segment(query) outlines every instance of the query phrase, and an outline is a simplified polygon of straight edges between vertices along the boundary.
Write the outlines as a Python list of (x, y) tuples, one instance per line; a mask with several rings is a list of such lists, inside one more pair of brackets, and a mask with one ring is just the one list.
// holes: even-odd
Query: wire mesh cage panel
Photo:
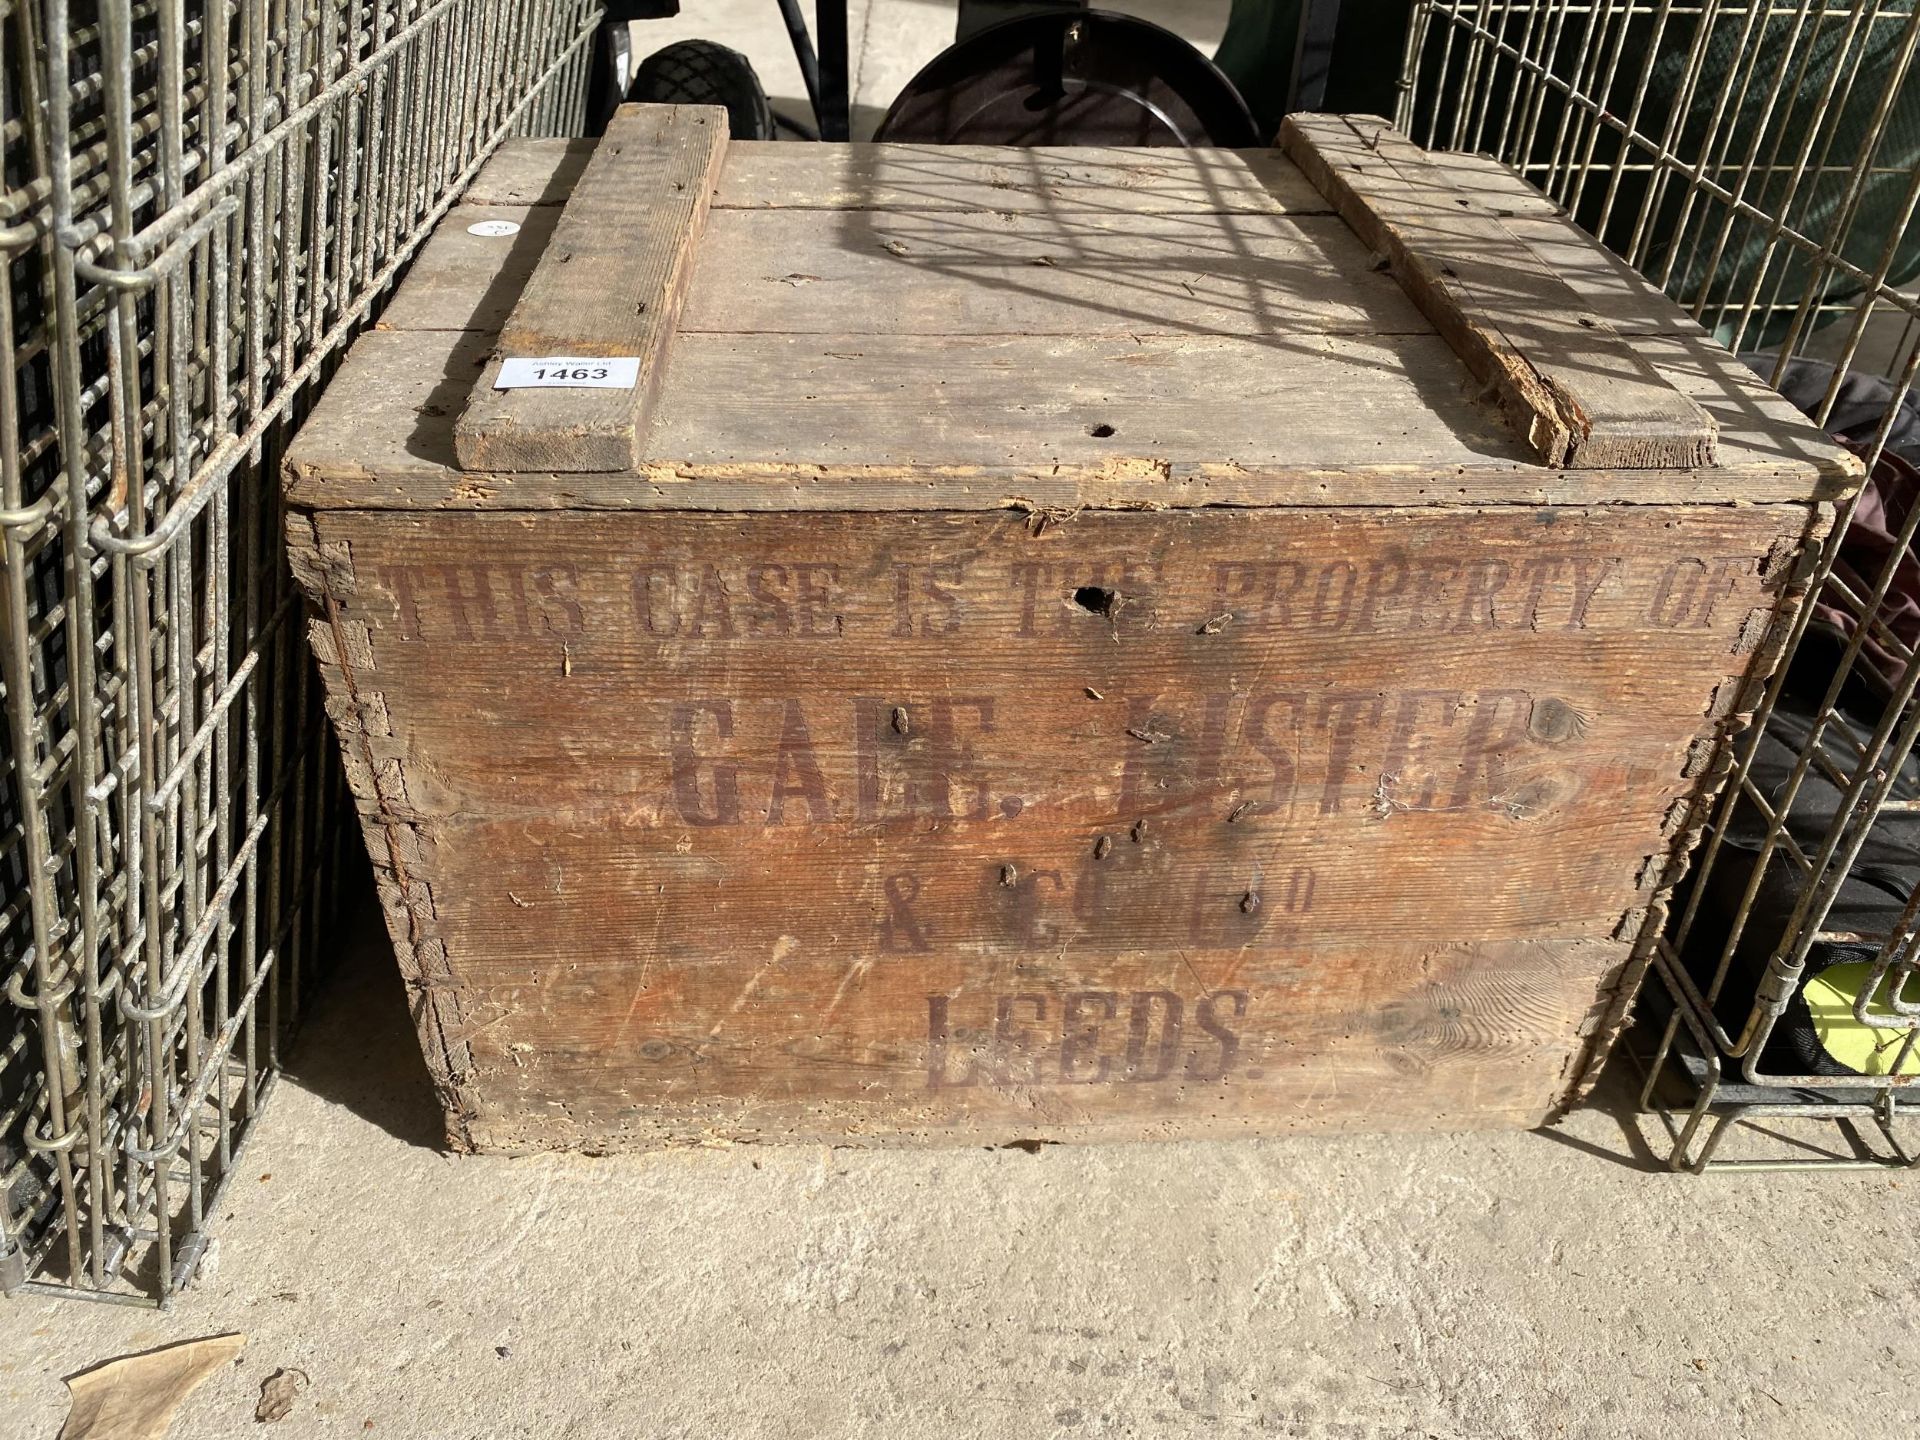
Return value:
[(280, 1047), (329, 948), (328, 911), (345, 853), (337, 759), (326, 737), (283, 556), (277, 474), (284, 440), (327, 369), (494, 146), (509, 133), (578, 133), (599, 6), (592, 0), (261, 0), (0, 0), (0, 121), (5, 130), (0, 285), (0, 544), (5, 545), (0, 674), (7, 720), (0, 789), (0, 1285), (151, 1303), (187, 1282), (206, 1247), (208, 1218), (272, 1087)]
[[(1913, 75), (1920, 11), (1914, 2), (1652, 3), (1422, 2), (1415, 11), (1401, 83), (1400, 125), (1429, 147), (1488, 152), (1519, 172), (1862, 458), (1870, 475), (1858, 496), (1841, 504), (1787, 652), (1750, 727), (1733, 742), (1728, 782), (1689, 875), (1644, 933), (1639, 953), (1658, 980), (1642, 999), (1654, 1031), (1642, 1102), (1667, 1120), (1673, 1167), (1914, 1164), (1898, 1123), (1920, 1064), (1920, 767), (1912, 753), (1920, 731), (1920, 572), (1910, 548), (1920, 521), (1920, 416), (1911, 393), (1920, 363), (1920, 225), (1920, 78)], [(1833, 1144), (1775, 1130), (1773, 1119), (1813, 1114), (1841, 1122)], [(1722, 1159), (1720, 1142), (1740, 1122), (1752, 1143)]]

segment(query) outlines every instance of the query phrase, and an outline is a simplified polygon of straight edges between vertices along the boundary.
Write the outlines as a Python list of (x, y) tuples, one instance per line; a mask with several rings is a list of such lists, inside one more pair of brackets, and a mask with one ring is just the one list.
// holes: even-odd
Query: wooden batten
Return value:
[[(581, 173), (547, 247), (499, 336), (495, 360), (484, 369), (454, 430), (454, 451), (463, 469), (514, 473), (540, 470), (617, 471), (632, 468), (658, 386), (727, 142), (726, 114), (717, 107), (631, 105), (621, 107)], [(637, 358), (638, 378), (632, 389), (496, 389), (502, 359), (560, 357)]]
[(1409, 141), (1381, 120), (1361, 116), (1299, 115), (1285, 121), (1279, 143), (1367, 245), (1387, 261), (1409, 296), (1496, 397), (1546, 465), (1571, 468), (1682, 469), (1716, 464), (1716, 426), (1701, 407), (1673, 387), (1498, 218), (1483, 212)]

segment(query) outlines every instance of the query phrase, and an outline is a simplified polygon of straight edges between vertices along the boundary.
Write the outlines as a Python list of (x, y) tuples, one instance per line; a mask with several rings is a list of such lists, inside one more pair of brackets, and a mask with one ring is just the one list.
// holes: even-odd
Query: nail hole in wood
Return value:
[(1076, 604), (1095, 615), (1112, 616), (1122, 602), (1117, 592), (1111, 588), (1096, 586), (1081, 586), (1074, 591), (1073, 597)]

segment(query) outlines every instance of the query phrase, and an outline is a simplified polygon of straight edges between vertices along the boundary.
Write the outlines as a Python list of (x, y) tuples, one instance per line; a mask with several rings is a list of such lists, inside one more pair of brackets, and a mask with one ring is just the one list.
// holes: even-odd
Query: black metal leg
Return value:
[(822, 141), (847, 141), (850, 137), (848, 10), (846, 0), (816, 0), (816, 26), (818, 33), (818, 75), (819, 97), (815, 108)]
[(820, 85), (820, 69), (805, 17), (798, 0), (777, 0), (788, 31), (794, 54), (803, 78), (817, 133), (823, 125)]
[(1288, 112), (1316, 112), (1324, 106), (1340, 9), (1340, 0), (1304, 0), (1301, 11), (1293, 79), (1286, 108)]
[(603, 134), (616, 108), (624, 98), (624, 81), (630, 77), (632, 68), (630, 36), (625, 19), (606, 19), (601, 23), (592, 42), (583, 134), (592, 138)]

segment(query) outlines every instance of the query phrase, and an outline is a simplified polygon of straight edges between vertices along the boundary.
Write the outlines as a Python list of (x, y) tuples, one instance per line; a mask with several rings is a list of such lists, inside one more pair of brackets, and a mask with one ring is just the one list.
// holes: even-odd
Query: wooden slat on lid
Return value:
[(824, 209), (717, 209), (708, 218), (701, 262), (680, 318), (680, 333), (753, 334), (1057, 334), (1061, 336), (1147, 336), (1151, 334), (1432, 334), (1432, 326), (1387, 274), (1378, 276), (1338, 215), (1106, 215), (1092, 211), (995, 215), (926, 211), (852, 217)]
[(598, 142), (588, 138), (529, 138), (504, 141), (461, 196), (462, 205), (489, 206), (564, 206)]
[(1385, 257), (1408, 294), (1450, 342), (1476, 377), (1489, 387), (1546, 464), (1571, 468), (1687, 469), (1716, 463), (1716, 431), (1710, 416), (1667, 382), (1516, 235), (1457, 189), (1411, 142), (1377, 119), (1302, 115), (1288, 118), (1279, 143), (1337, 208), (1363, 242)]
[(1575, 224), (1561, 208), (1505, 164), (1489, 156), (1452, 152), (1430, 154), (1429, 161), (1458, 193), (1472, 200), (1477, 210), (1495, 217), (1539, 258), (1577, 290), (1583, 302), (1622, 336), (1654, 334), (1692, 337), (1716, 351), (1721, 349), (1700, 323), (1653, 282), (1635, 271), (1626, 261), (1599, 246), (1594, 237)]
[(1285, 156), (1275, 151), (1120, 147), (1021, 147), (879, 143), (846, 145), (745, 142), (731, 146), (714, 201), (714, 208), (1012, 212), (1101, 211), (1114, 214), (1327, 213), (1333, 208)]
[(1344, 222), (1332, 213), (1300, 219), (1267, 213), (1117, 215), (1104, 211), (850, 213), (846, 211), (715, 209), (709, 218), (698, 268), (679, 323), (682, 337), (693, 333), (1133, 336), (1433, 333), (1391, 277), (1374, 272)]
[[(717, 107), (623, 106), (609, 126), (569, 198), (548, 245), (499, 338), (498, 358), (483, 371), (455, 431), (455, 452), (464, 469), (499, 471), (620, 471), (632, 466), (662, 370), (727, 139), (726, 114)], [(633, 358), (639, 360), (637, 382), (629, 389), (561, 388), (495, 389), (502, 359), (543, 359), (553, 357)]]
[(410, 267), (408, 278), (379, 317), (377, 330), (406, 331), (444, 329), (481, 331), (492, 340), (506, 324), (541, 255), (546, 251), (561, 211), (558, 205), (463, 204), (454, 209), (421, 249)]

